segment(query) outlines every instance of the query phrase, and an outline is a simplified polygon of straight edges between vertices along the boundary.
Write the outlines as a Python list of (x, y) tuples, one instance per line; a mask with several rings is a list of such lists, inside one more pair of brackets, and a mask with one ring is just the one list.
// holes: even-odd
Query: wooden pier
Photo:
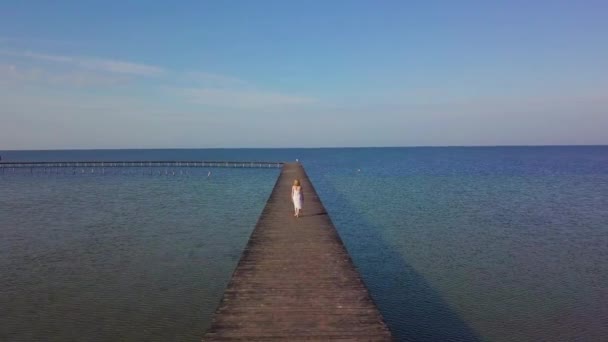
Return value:
[(140, 168), (145, 167), (187, 167), (208, 168), (212, 167), (229, 168), (280, 168), (284, 164), (281, 162), (252, 161), (47, 161), (43, 162), (39, 161), (37, 162), (0, 162), (0, 169), (45, 168), (101, 168), (124, 167), (136, 167)]
[[(391, 341), (392, 337), (380, 313), (371, 298), (326, 211), (307, 176), (300, 164), (285, 164), (273, 190), (227, 287), (208, 331), (202, 341), (322, 341), (331, 340), (354, 341)], [(303, 212), (300, 218), (293, 217), (293, 206), (290, 199), (291, 187), (294, 179), (300, 179), (304, 194)]]

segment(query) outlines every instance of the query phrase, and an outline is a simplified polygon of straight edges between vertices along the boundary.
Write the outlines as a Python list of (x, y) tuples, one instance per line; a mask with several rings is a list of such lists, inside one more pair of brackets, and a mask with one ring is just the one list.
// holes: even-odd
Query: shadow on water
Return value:
[[(343, 196), (328, 182), (323, 182), (323, 188), (328, 192), (326, 197), (330, 197), (327, 202), (321, 197), (343, 241), (373, 298), (395, 338), (399, 341), (482, 341), (468, 325), (443, 299), (440, 293), (429, 284), (420, 273), (410, 266), (398, 250), (381, 235), (380, 227), (367, 219)], [(342, 215), (331, 215), (334, 210)]]

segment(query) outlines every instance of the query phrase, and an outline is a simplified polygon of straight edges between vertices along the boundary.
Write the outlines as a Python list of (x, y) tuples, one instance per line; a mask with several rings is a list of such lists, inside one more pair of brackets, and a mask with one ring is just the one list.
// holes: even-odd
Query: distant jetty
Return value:
[(202, 167), (207, 168), (211, 167), (228, 168), (282, 168), (283, 162), (253, 161), (193, 161), (188, 161), (43, 161), (29, 162), (25, 161), (21, 162), (0, 162), (0, 168), (92, 168), (131, 167)]

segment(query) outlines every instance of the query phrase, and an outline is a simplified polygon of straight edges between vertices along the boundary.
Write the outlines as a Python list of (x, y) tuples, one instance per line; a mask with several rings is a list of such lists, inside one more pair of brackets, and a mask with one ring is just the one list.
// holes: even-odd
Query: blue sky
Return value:
[(171, 2), (149, 1), (3, 1), (0, 5), (0, 149), (264, 147), (608, 144), (608, 4), (604, 1), (189, 1)]

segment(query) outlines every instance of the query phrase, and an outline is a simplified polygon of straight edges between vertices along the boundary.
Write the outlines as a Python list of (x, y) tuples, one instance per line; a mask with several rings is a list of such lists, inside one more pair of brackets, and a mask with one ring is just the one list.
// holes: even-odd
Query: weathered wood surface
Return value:
[[(336, 340), (353, 341), (391, 341), (391, 335), (352, 262), (342, 242), (306, 174), (300, 164), (285, 164), (274, 188), (235, 270), (213, 319), (211, 327), (203, 337), (203, 341), (263, 341), (267, 340), (296, 341)], [(293, 207), (290, 196), (293, 179), (300, 179), (304, 195), (303, 211), (300, 218), (293, 217)]]

